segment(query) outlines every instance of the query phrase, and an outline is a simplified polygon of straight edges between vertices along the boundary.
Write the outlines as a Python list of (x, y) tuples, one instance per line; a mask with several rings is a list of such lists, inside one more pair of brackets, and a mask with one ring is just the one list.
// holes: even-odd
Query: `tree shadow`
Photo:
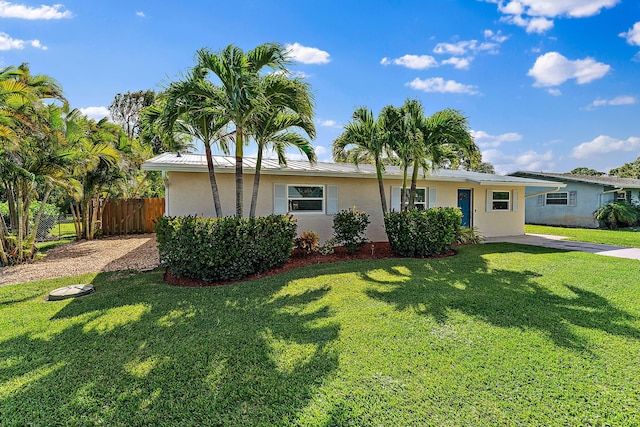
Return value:
[[(422, 268), (412, 271), (409, 280), (395, 282), (378, 280), (370, 274), (363, 274), (364, 279), (380, 285), (365, 291), (368, 296), (392, 305), (398, 310), (410, 310), (432, 318), (439, 323), (447, 323), (453, 311), (463, 313), (500, 327), (538, 330), (559, 346), (579, 351), (589, 351), (590, 343), (575, 332), (575, 326), (593, 329), (620, 336), (640, 339), (640, 331), (628, 325), (636, 320), (634, 316), (612, 305), (610, 301), (598, 294), (570, 284), (561, 284), (570, 296), (559, 295), (536, 281), (542, 275), (533, 271), (516, 271), (490, 267), (482, 256), (464, 257), (464, 264), (454, 257), (428, 263)], [(489, 251), (478, 250), (478, 254), (516, 250), (529, 254), (562, 253), (567, 251), (517, 245), (513, 248), (501, 245)], [(397, 272), (388, 271), (391, 275)]]
[(328, 344), (338, 337), (339, 329), (323, 299), (330, 288), (313, 289), (297, 294), (279, 294), (287, 283), (271, 280), (220, 288), (192, 289), (171, 287), (161, 282), (160, 273), (119, 275), (119, 280), (111, 280), (113, 274), (101, 273), (95, 278), (96, 294), (71, 301), (54, 314), (42, 334), (22, 334), (2, 343), (0, 351), (0, 419), (8, 425), (64, 425), (68, 424), (143, 425), (262, 425), (292, 423), (325, 378), (337, 368), (338, 357)]

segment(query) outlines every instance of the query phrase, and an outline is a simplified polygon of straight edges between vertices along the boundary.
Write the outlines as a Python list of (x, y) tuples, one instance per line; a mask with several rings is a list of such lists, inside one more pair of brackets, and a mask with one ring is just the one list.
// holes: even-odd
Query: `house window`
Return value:
[[(427, 210), (426, 201), (426, 188), (416, 188), (415, 192), (414, 201), (414, 208), (420, 210)], [(410, 192), (410, 188), (405, 188), (405, 206), (408, 206), (409, 202)]]
[(627, 193), (626, 191), (622, 191), (620, 192), (616, 192), (616, 201), (621, 202), (626, 202), (627, 200)]
[(549, 205), (568, 205), (568, 193), (566, 192), (558, 192), (554, 193), (547, 193), (546, 196), (546, 204)]
[(294, 185), (287, 185), (287, 194), (288, 212), (307, 212), (320, 213), (324, 212), (324, 186)]
[(506, 211), (510, 210), (510, 191), (492, 191), (492, 197), (491, 202), (492, 210), (499, 211), (506, 210)]

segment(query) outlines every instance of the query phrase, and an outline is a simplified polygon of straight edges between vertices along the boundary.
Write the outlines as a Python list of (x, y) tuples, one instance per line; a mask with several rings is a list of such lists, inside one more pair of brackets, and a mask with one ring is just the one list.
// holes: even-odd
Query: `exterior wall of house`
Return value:
[[(486, 237), (524, 234), (524, 187), (491, 187), (452, 182), (439, 182), (419, 181), (418, 188), (436, 188), (436, 206), (457, 206), (458, 189), (470, 189), (472, 193), (472, 223)], [(368, 236), (373, 241), (387, 241), (386, 237), (377, 181), (375, 177), (369, 178), (357, 178), (279, 175), (268, 175), (263, 174), (261, 178), (256, 215), (268, 215), (274, 212), (274, 189), (277, 184), (316, 185), (337, 186), (338, 210), (354, 208), (368, 212), (371, 222), (368, 229)], [(215, 216), (208, 174), (203, 172), (168, 172), (167, 215), (174, 216), (196, 214), (200, 216), (211, 217)], [(316, 231), (322, 242), (332, 236), (333, 217), (331, 214), (313, 213), (295, 213), (299, 233), (308, 230)], [(217, 173), (216, 177), (224, 215), (235, 215), (235, 176), (231, 173)], [(487, 211), (487, 192), (492, 190), (509, 192), (511, 196), (509, 211)], [(253, 174), (245, 173), (244, 210), (248, 215), (253, 183)], [(388, 207), (392, 208), (392, 187), (401, 187), (402, 181), (385, 179), (385, 190)]]
[[(567, 182), (566, 187), (559, 190), (559, 192), (575, 192), (576, 201), (575, 206), (565, 205), (551, 205), (546, 203), (546, 195), (530, 197), (526, 199), (525, 216), (525, 222), (529, 224), (553, 225), (573, 227), (598, 228), (599, 224), (593, 217), (593, 212), (602, 205), (614, 200), (615, 193), (611, 192), (605, 193), (605, 188), (601, 185), (582, 183), (577, 183)], [(527, 195), (546, 190), (543, 188), (531, 187), (527, 189)]]

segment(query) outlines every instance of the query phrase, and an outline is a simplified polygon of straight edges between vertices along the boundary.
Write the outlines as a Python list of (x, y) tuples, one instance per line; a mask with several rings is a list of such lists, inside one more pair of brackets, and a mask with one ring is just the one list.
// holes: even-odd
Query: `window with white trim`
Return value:
[[(414, 208), (420, 210), (427, 210), (426, 192), (427, 194), (426, 188), (415, 188), (414, 204)], [(405, 188), (405, 206), (409, 205), (410, 192), (410, 188)]]
[(509, 211), (510, 209), (511, 194), (510, 191), (492, 191), (491, 202), (491, 206), (493, 211)]
[(547, 193), (546, 196), (546, 204), (549, 205), (568, 205), (568, 193), (566, 192), (555, 192), (551, 193)]
[(299, 213), (305, 212), (314, 213), (323, 213), (325, 209), (324, 203), (324, 186), (312, 185), (287, 185), (287, 201), (288, 211)]
[(626, 202), (627, 200), (627, 192), (625, 191), (619, 191), (621, 192), (616, 192), (616, 201), (621, 202)]

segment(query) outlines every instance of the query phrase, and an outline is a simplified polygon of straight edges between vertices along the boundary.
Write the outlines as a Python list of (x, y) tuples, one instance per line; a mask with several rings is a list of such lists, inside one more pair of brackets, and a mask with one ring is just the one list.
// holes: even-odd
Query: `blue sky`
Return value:
[(307, 79), (315, 94), (318, 136), (314, 142), (320, 160), (330, 160), (331, 144), (356, 107), (366, 105), (377, 114), (385, 104), (401, 105), (407, 97), (421, 99), (427, 114), (449, 107), (463, 111), (486, 160), (493, 163), (499, 173), (528, 170), (565, 172), (582, 165), (604, 171), (636, 159), (640, 153), (640, 2), (627, 0), (553, 0), (327, 1), (187, 1), (183, 2), (98, 0), (48, 3), (42, 1), (0, 2), (0, 66), (29, 62), (33, 73), (45, 73), (59, 80), (71, 105), (99, 118), (118, 92), (160, 88), (194, 65), (194, 52), (205, 46), (217, 51), (232, 43), (248, 50), (268, 40), (288, 45), (297, 64), (290, 69)]

